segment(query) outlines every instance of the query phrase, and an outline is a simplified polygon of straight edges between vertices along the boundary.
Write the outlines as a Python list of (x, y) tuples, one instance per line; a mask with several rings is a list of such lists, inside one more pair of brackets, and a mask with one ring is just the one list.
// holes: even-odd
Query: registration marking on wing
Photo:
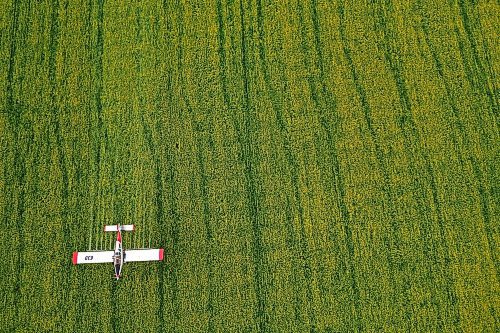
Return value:
[(102, 263), (113, 262), (113, 255), (114, 251), (91, 251), (89, 252), (73, 252), (73, 260), (72, 260), (74, 265), (78, 264), (95, 263)]

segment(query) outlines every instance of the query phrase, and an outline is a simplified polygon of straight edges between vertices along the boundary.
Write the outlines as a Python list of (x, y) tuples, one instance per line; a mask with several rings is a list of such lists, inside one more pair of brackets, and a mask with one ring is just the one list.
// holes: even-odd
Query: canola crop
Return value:
[[(499, 330), (499, 153), (498, 91), (500, 6), (493, 1), (299, 0), (84, 1), (80, 0), (25, 1), (5, 0), (0, 13), (0, 215), (2, 222), (0, 237), (0, 332), (495, 332)], [(164, 263), (127, 263), (121, 281), (113, 281), (111, 264), (72, 266), (71, 252), (112, 249), (115, 235), (102, 232), (104, 224), (136, 224), (136, 232), (123, 234), (125, 248), (165, 247)]]

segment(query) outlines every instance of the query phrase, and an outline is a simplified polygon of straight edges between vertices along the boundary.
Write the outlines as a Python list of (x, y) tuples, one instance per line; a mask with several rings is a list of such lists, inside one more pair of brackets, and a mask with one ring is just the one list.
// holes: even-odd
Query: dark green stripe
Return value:
[(10, 40), (9, 59), (7, 76), (6, 95), (6, 110), (11, 126), (15, 127), (19, 122), (19, 112), (17, 112), (14, 104), (13, 80), (14, 82), (14, 69), (16, 65), (17, 41), (18, 43), (17, 35), (19, 15), (19, 11), (20, 1), (13, 0), (12, 19), (9, 32)]
[[(289, 131), (285, 123), (283, 116), (283, 107), (277, 97), (277, 94), (271, 83), (267, 59), (266, 59), (264, 43), (264, 18), (261, 1), (257, 0), (256, 4), (257, 8), (257, 34), (259, 54), (259, 59), (262, 65), (262, 70), (267, 94), (271, 102), (275, 116), (275, 119), (278, 125), (285, 155), (290, 168), (290, 175), (293, 188), (293, 201), (299, 212), (299, 219), (301, 228), (299, 244), (301, 249), (299, 254), (296, 248), (297, 241), (295, 235), (293, 224), (294, 219), (292, 212), (288, 193), (286, 193), (287, 200), (286, 215), (286, 224), (289, 240), (287, 243), (293, 254), (292, 267), (294, 283), (293, 285), (294, 311), (296, 321), (298, 321), (301, 310), (298, 288), (299, 284), (297, 279), (298, 277), (297, 259), (302, 257), (302, 272), (307, 282), (307, 311), (310, 323), (313, 327), (317, 324), (312, 311), (312, 299), (311, 278), (310, 274), (311, 270), (309, 260), (310, 258), (304, 226), (304, 215), (299, 186), (299, 170), (298, 163), (292, 151)], [(280, 60), (280, 68), (283, 69), (283, 65)], [(281, 78), (286, 81), (286, 78)]]
[[(433, 206), (436, 207), (438, 223), (440, 235), (444, 236), (444, 224), (437, 193), (436, 177), (430, 161), (429, 155), (422, 149), (423, 145), (415, 123), (411, 109), (411, 105), (408, 93), (403, 76), (403, 66), (398, 56), (401, 52), (394, 43), (395, 38), (394, 32), (389, 29), (388, 22), (389, 18), (386, 10), (393, 14), (393, 6), (391, 0), (384, 0), (384, 7), (380, 4), (377, 8), (376, 22), (383, 35), (382, 42), (384, 50), (384, 58), (388, 64), (397, 88), (403, 113), (401, 121), (398, 125), (404, 136), (405, 154), (410, 161), (409, 165), (410, 173), (414, 175), (419, 173), (414, 167), (417, 163), (416, 156), (423, 156), (429, 180), (429, 185), (431, 188)], [(420, 178), (415, 177), (413, 180), (413, 187), (419, 194), (414, 197), (421, 202), (420, 198), (426, 196), (424, 192), (425, 187), (421, 183)], [(450, 284), (450, 274), (448, 266), (447, 271), (446, 286), (447, 294), (454, 295), (454, 288)], [(443, 330), (443, 319), (441, 313), (441, 308), (437, 307), (438, 330)], [(436, 260), (436, 255), (431, 255), (435, 268), (440, 265)], [(424, 206), (430, 207), (429, 202), (423, 202), (419, 207), (420, 212)], [(403, 284), (409, 283), (406, 273), (403, 277)], [(446, 239), (442, 238), (445, 248), (448, 248)], [(421, 230), (425, 235), (428, 232), (424, 226)], [(411, 145), (413, 140), (416, 145)], [(448, 256), (447, 251), (445, 256)], [(435, 297), (434, 292), (432, 297)]]
[[(488, 76), (481, 60), (471, 26), (469, 16), (467, 12), (466, 4), (464, 0), (459, 0), (458, 3), (462, 20), (466, 34), (467, 39), (471, 47), (473, 57), (477, 70), (473, 73), (477, 73), (481, 82), (481, 83), (478, 87), (480, 91), (486, 95), (489, 101), (494, 116), (498, 115), (498, 102), (493, 92), (489, 89), (488, 81)], [(493, 88), (496, 89), (495, 85), (495, 81), (493, 79)]]
[(243, 123), (241, 136), (242, 152), (244, 161), (245, 179), (251, 224), (252, 224), (252, 244), (254, 263), (254, 285), (257, 302), (255, 316), (257, 327), (259, 332), (267, 332), (269, 328), (268, 317), (266, 314), (266, 306), (264, 294), (265, 289), (264, 284), (263, 270), (265, 269), (265, 255), (262, 242), (262, 233), (259, 218), (262, 214), (257, 195), (257, 190), (255, 178), (255, 170), (254, 161), (257, 161), (258, 157), (253, 146), (251, 138), (254, 131), (254, 109), (250, 95), (250, 78), (249, 69), (251, 65), (248, 60), (247, 39), (247, 34), (252, 31), (247, 29), (244, 19), (245, 12), (243, 6), (243, 0), (240, 0), (241, 48), (241, 64), (243, 71)]
[[(464, 169), (464, 159), (471, 164), (473, 179), (472, 181), (465, 177), (464, 180), (468, 183), (469, 187), (474, 186), (477, 181), (477, 193), (479, 200), (480, 207), (485, 226), (485, 232), (487, 236), (490, 252), (494, 256), (496, 247), (492, 233), (492, 228), (490, 219), (487, 194), (483, 182), (482, 175), (476, 160), (472, 155), (472, 151), (470, 145), (470, 141), (467, 135), (466, 129), (461, 119), (459, 110), (453, 99), (452, 92), (448, 82), (445, 77), (442, 64), (430, 38), (430, 33), (428, 23), (428, 18), (425, 13), (421, 12), (423, 17), (422, 24), (422, 28), (424, 32), (425, 41), (431, 52), (434, 64), (445, 89), (447, 100), (451, 110), (453, 123), (457, 128), (460, 135), (460, 143), (466, 148), (466, 154), (459, 150), (456, 152)], [(497, 278), (500, 277), (498, 261), (493, 257), (492, 259), (494, 263)], [(460, 147), (458, 140), (452, 135), (453, 142), (455, 147)]]
[[(410, 320), (409, 309), (404, 305), (409, 303), (409, 298), (407, 288), (409, 286), (397, 282), (394, 275), (402, 270), (404, 258), (398, 256), (401, 252), (400, 229), (398, 223), (398, 218), (394, 204), (393, 190), (384, 156), (380, 144), (379, 140), (372, 123), (371, 111), (365, 91), (361, 83), (349, 48), (345, 30), (345, 20), (343, 6), (339, 6), (340, 26), (340, 34), (343, 47), (343, 52), (348, 64), (355, 87), (360, 99), (365, 121), (367, 125), (369, 133), (375, 149), (375, 153), (378, 165), (383, 177), (383, 192), (389, 209), (389, 223), (392, 235), (391, 240), (386, 239), (386, 245), (389, 250), (388, 257), (390, 275), (389, 278), (393, 287), (398, 289), (403, 298), (402, 300), (403, 304), (400, 310), (404, 311), (405, 323), (409, 324)], [(393, 290), (392, 296), (394, 301), (397, 296)], [(393, 255), (394, 250), (398, 255)]]
[[(200, 176), (200, 182), (203, 210), (203, 223), (205, 227), (205, 234), (207, 245), (206, 259), (205, 263), (208, 270), (208, 287), (207, 294), (208, 298), (206, 308), (208, 315), (208, 323), (207, 332), (215, 332), (214, 323), (214, 308), (213, 304), (214, 292), (214, 277), (213, 258), (215, 255), (215, 251), (212, 227), (210, 224), (210, 218), (211, 214), (209, 205), (208, 182), (206, 172), (205, 161), (203, 155), (203, 145), (204, 139), (202, 135), (206, 128), (213, 128), (213, 124), (206, 125), (201, 121), (196, 121), (195, 113), (188, 98), (186, 90), (187, 84), (185, 77), (181, 74), (181, 90), (182, 98), (186, 106), (192, 124), (195, 131), (195, 137), (197, 149), (196, 155), (198, 172)], [(182, 68), (184, 68), (182, 56), (179, 65), (179, 72), (182, 73)], [(184, 14), (184, 9), (181, 4), (181, 15), (181, 19)], [(180, 20), (181, 26), (179, 29), (183, 30), (183, 19)], [(212, 142), (210, 131), (208, 141)], [(179, 48), (182, 49), (182, 40)]]
[[(15, 62), (17, 47), (17, 36), (20, 1), (13, 0), (12, 19), (9, 34), (10, 38), (9, 61), (7, 76), (6, 95), (6, 106), (7, 118), (9, 122), (15, 138), (13, 175), (11, 178), (13, 187), (10, 196), (10, 202), (14, 202), (17, 186), (17, 199), (16, 216), (7, 213), (15, 211), (10, 205), (6, 205), (5, 219), (15, 219), (15, 229), (19, 236), (17, 247), (15, 250), (17, 254), (17, 259), (14, 264), (14, 271), (15, 281), (13, 287), (13, 309), (15, 321), (12, 327), (14, 331), (22, 322), (19, 311), (20, 307), (19, 303), (21, 286), (21, 272), (25, 262), (22, 258), (24, 251), (24, 246), (23, 242), (24, 238), (23, 226), (24, 222), (25, 200), (25, 194), (24, 187), (26, 171), (25, 162), (20, 151), (20, 147), (18, 145), (19, 141), (20, 109), (14, 104), (13, 87)], [(9, 177), (6, 184), (10, 181)]]

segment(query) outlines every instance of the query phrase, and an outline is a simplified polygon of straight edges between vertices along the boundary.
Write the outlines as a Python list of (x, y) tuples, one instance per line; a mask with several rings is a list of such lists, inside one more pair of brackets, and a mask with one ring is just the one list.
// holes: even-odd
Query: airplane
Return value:
[(103, 228), (105, 232), (117, 232), (117, 238), (114, 251), (101, 251), (79, 252), (73, 252), (73, 256), (72, 261), (74, 265), (90, 263), (106, 263), (108, 262), (113, 263), (114, 267), (116, 281), (120, 278), (123, 265), (128, 262), (149, 261), (162, 261), (164, 249), (138, 249), (124, 250), (122, 244), (122, 238), (121, 231), (135, 231), (135, 225), (107, 225)]

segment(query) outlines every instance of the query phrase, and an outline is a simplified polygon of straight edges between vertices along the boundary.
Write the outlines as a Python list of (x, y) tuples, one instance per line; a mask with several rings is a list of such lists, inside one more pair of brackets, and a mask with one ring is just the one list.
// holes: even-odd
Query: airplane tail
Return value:
[(119, 228), (120, 230), (121, 231), (134, 231), (135, 229), (135, 225), (131, 224), (132, 225), (107, 225), (104, 227), (104, 231), (107, 232), (117, 232)]

